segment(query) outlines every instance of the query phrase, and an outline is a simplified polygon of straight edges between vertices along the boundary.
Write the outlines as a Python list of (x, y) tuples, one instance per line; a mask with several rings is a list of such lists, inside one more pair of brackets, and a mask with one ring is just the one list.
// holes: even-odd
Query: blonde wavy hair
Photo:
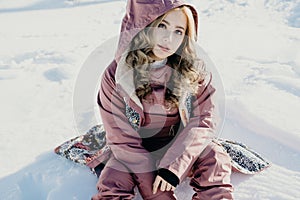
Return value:
[[(186, 16), (188, 21), (185, 36), (182, 43), (178, 49), (177, 52), (167, 58), (167, 64), (174, 69), (170, 79), (166, 87), (167, 87), (165, 97), (166, 102), (173, 107), (178, 106), (178, 101), (183, 90), (189, 90), (193, 94), (197, 93), (199, 82), (204, 81), (205, 72), (205, 68), (203, 64), (199, 66), (199, 60), (197, 57), (194, 45), (196, 38), (196, 29), (194, 19), (191, 10), (186, 6), (182, 6), (172, 10), (181, 10)], [(134, 71), (134, 81), (136, 94), (140, 99), (144, 99), (147, 95), (152, 93), (152, 89), (150, 83), (150, 64), (155, 61), (150, 55), (153, 55), (152, 50), (154, 45), (151, 39), (152, 30), (158, 26), (170, 11), (169, 11), (155, 20), (144, 29), (137, 34), (132, 40), (127, 51), (128, 52), (125, 58), (125, 64)]]

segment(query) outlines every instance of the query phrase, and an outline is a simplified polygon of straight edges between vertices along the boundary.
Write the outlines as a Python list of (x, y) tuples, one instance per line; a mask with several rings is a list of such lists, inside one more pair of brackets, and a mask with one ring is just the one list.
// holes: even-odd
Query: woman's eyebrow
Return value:
[[(161, 21), (165, 23), (168, 25), (170, 25), (170, 23), (164, 19)], [(181, 26), (175, 26), (175, 27), (180, 29), (185, 30), (185, 28)]]

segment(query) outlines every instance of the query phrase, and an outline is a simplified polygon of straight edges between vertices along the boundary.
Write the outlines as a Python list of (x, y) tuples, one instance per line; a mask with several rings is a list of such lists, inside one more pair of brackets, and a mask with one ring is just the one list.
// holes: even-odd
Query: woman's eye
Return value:
[(166, 25), (161, 23), (161, 24), (158, 25), (158, 28), (166, 28)]
[(176, 30), (175, 33), (179, 35), (183, 35), (183, 32), (180, 30)]

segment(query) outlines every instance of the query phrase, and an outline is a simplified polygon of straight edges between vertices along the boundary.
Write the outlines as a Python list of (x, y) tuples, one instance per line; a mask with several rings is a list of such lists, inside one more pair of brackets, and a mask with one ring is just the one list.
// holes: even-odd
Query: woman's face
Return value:
[(153, 53), (153, 58), (156, 60), (162, 60), (175, 53), (179, 47), (182, 43), (185, 36), (186, 29), (187, 27), (187, 18), (183, 11), (179, 10), (174, 10), (170, 12), (169, 12), (162, 21), (156, 28), (154, 28), (153, 32), (154, 46), (152, 51)]

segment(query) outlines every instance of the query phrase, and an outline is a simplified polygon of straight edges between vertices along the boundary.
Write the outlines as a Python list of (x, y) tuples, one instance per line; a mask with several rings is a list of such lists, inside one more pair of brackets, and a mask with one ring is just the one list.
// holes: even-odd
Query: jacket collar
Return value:
[[(134, 80), (133, 77), (134, 77), (133, 70), (129, 68), (125, 64), (125, 60), (126, 59), (122, 58), (119, 62), (118, 66), (116, 69), (115, 79), (117, 87), (122, 89), (125, 93), (122, 97), (127, 101), (132, 100), (143, 112), (143, 107), (141, 102), (137, 96), (135, 92)], [(180, 95), (179, 102), (179, 113), (184, 126), (188, 123), (189, 119), (189, 111), (187, 107), (187, 101), (190, 94), (189, 94), (188, 90), (182, 90), (182, 94)], [(125, 99), (127, 95), (131, 99)]]
[(122, 89), (125, 93), (127, 95), (128, 95), (131, 100), (133, 100), (134, 103), (143, 110), (143, 107), (140, 101), (135, 92), (134, 77), (133, 70), (127, 67), (127, 66), (125, 63), (125, 59), (123, 56), (120, 60), (116, 69), (115, 79), (116, 81), (117, 87)]

